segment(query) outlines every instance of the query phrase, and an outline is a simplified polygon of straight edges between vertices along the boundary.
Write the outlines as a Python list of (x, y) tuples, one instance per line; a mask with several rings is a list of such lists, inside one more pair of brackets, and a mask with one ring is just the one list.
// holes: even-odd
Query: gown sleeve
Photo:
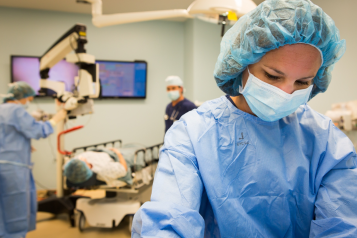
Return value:
[(44, 122), (37, 122), (27, 111), (20, 107), (15, 110), (15, 115), (16, 115), (14, 119), (15, 127), (18, 131), (22, 133), (26, 138), (31, 139), (36, 139), (45, 138), (51, 134), (53, 133), (53, 128), (51, 124), (48, 121)]
[(357, 173), (356, 164), (357, 166), (356, 154), (351, 141), (339, 130), (335, 126), (331, 125), (326, 150), (317, 175), (317, 179), (321, 178), (321, 183), (319, 187), (315, 204), (315, 219), (311, 221), (310, 237), (357, 237)]
[(185, 121), (181, 120), (173, 124), (173, 128), (168, 131), (165, 137), (165, 144), (160, 153), (160, 158), (154, 181), (151, 201), (144, 204), (135, 215), (132, 228), (132, 238), (145, 237), (191, 237), (189, 238), (203, 237), (204, 233), (204, 221), (202, 217), (199, 213), (201, 199), (203, 190), (203, 186), (197, 162), (191, 142), (186, 129)]

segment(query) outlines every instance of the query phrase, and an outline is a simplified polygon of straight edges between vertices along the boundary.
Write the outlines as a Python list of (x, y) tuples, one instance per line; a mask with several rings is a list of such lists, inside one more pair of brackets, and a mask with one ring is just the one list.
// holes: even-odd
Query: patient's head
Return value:
[(77, 158), (73, 158), (75, 159), (72, 159), (65, 165), (64, 170), (64, 174), (70, 182), (77, 184), (80, 183), (87, 181), (93, 174), (93, 173), (85, 161), (82, 160)]

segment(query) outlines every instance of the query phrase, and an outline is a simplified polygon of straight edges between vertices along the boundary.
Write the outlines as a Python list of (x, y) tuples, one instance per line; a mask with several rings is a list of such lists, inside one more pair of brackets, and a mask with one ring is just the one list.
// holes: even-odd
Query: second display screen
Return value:
[[(101, 98), (146, 98), (147, 68), (147, 63), (143, 61), (135, 62), (107, 61), (99, 60), (95, 62), (99, 64), (99, 77), (101, 81)], [(19, 56), (11, 56), (11, 68), (12, 82), (23, 81), (29, 83), (37, 92), (39, 89), (40, 76), (39, 73), (39, 57)], [(62, 60), (51, 69), (49, 75), (49, 80), (64, 82), (66, 86), (66, 91), (72, 91), (74, 87), (74, 77), (78, 75), (78, 66), (75, 65)], [(47, 95), (40, 95), (43, 96), (51, 96), (55, 93), (48, 89)]]

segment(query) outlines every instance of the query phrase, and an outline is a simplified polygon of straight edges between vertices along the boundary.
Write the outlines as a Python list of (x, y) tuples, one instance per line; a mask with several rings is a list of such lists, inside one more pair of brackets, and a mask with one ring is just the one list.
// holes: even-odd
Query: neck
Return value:
[(178, 100), (172, 101), (172, 106), (176, 106), (177, 104), (183, 100), (184, 100), (184, 96), (183, 95), (179, 95), (181, 96), (177, 99)]
[(240, 109), (242, 111), (250, 114), (256, 116), (252, 111), (250, 108), (243, 95), (239, 95), (239, 96), (232, 97), (231, 95), (231, 98), (232, 100), (239, 110)]

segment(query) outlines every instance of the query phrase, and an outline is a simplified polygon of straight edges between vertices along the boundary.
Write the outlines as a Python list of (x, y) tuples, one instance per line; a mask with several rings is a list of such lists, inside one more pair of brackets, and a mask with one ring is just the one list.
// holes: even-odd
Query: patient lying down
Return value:
[(96, 179), (106, 183), (107, 185), (112, 186), (118, 186), (122, 181), (117, 180), (126, 176), (128, 172), (128, 166), (122, 154), (118, 150), (114, 148), (104, 149), (93, 151), (89, 151), (82, 153), (74, 158), (70, 160), (65, 164), (64, 169), (64, 174), (71, 183), (75, 184), (79, 184), (83, 183), (87, 181), (92, 177), (94, 172), (97, 176)]

